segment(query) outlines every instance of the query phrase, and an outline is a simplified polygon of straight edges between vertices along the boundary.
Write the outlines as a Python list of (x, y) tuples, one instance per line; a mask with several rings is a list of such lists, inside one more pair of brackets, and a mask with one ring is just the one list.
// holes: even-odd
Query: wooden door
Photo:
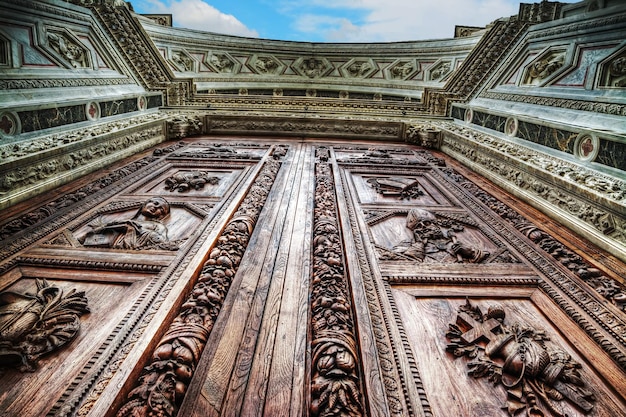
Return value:
[[(360, 416), (618, 416), (625, 410), (626, 328), (623, 306), (625, 266), (438, 152), (404, 144), (365, 142), (203, 137), (160, 147), (1, 214), (2, 260), (0, 266), (5, 340), (0, 351), (5, 367), (0, 388), (0, 409), (7, 415), (331, 416)], [(32, 313), (47, 318), (35, 326)]]

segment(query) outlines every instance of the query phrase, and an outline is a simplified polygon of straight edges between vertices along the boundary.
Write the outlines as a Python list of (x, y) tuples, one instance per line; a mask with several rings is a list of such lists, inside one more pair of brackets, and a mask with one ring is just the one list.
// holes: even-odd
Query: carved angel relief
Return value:
[(420, 188), (419, 182), (415, 179), (402, 177), (382, 177), (380, 178), (369, 178), (366, 182), (380, 194), (385, 197), (399, 198), (400, 200), (409, 199), (414, 199), (425, 194)]
[(208, 172), (202, 171), (191, 171), (187, 172), (179, 172), (165, 179), (165, 189), (171, 191), (185, 192), (191, 190), (200, 190), (207, 184), (215, 185), (219, 183), (220, 178), (215, 176), (210, 176)]
[(40, 357), (56, 350), (68, 343), (75, 337), (80, 328), (80, 316), (89, 312), (87, 301), (84, 292), (78, 292), (71, 290), (66, 296), (59, 287), (48, 284), (46, 280), (36, 280), (37, 294), (23, 294), (7, 291), (0, 293), (0, 367), (17, 367), (22, 371), (34, 371)]
[(507, 401), (505, 407), (511, 417), (525, 411), (527, 416), (547, 416), (566, 417), (556, 403), (567, 400), (588, 414), (592, 410), (595, 399), (580, 373), (581, 365), (572, 359), (570, 355), (557, 347), (548, 348), (546, 344), (549, 338), (544, 331), (533, 328), (525, 324), (505, 325), (505, 310), (497, 305), (491, 306), (486, 314), (467, 300), (466, 304), (459, 307), (456, 324), (450, 323), (446, 336), (449, 341), (446, 350), (457, 357), (466, 357), (472, 360), (467, 363), (469, 375), (475, 378), (486, 378), (495, 385), (503, 385), (507, 392)]

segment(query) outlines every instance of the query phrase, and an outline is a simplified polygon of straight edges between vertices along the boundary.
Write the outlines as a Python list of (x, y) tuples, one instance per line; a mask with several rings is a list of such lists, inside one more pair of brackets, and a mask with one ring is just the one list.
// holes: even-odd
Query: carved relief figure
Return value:
[(58, 349), (72, 340), (80, 329), (80, 316), (89, 312), (84, 292), (70, 291), (65, 297), (62, 289), (49, 284), (44, 280), (36, 280), (37, 292), (34, 294), (24, 294), (8, 291), (0, 293), (0, 367), (17, 367), (22, 371), (34, 371), (37, 359), (42, 356)]
[(198, 190), (204, 188), (205, 184), (210, 184), (214, 185), (219, 184), (220, 178), (215, 176), (209, 176), (209, 173), (204, 171), (191, 171), (187, 172), (179, 172), (165, 179), (165, 189), (172, 191), (185, 192), (191, 189)]
[(88, 67), (88, 59), (83, 48), (67, 37), (61, 34), (48, 33), (48, 41), (50, 46), (60, 55), (64, 58), (75, 68), (84, 68)]
[(170, 214), (170, 205), (163, 197), (153, 197), (145, 202), (132, 219), (107, 222), (103, 222), (100, 218), (90, 225), (93, 230), (86, 234), (82, 243), (84, 246), (139, 250), (144, 249), (157, 249), (174, 250), (179, 248), (169, 240), (167, 235), (168, 229), (161, 221)]
[(414, 65), (410, 62), (406, 62), (404, 63), (399, 63), (393, 67), (391, 68), (390, 73), (392, 78), (399, 79), (403, 79), (407, 77), (414, 69)]
[(374, 188), (377, 192), (385, 197), (393, 197), (401, 199), (414, 199), (424, 194), (422, 190), (419, 187), (419, 182), (416, 180), (411, 178), (397, 177), (387, 177), (385, 178), (371, 178), (366, 181), (370, 186)]
[(463, 226), (456, 222), (437, 219), (435, 215), (426, 210), (416, 208), (409, 211), (406, 221), (406, 227), (412, 231), (413, 236), (411, 240), (401, 242), (393, 248), (394, 252), (400, 254), (404, 257), (422, 262), (455, 262), (480, 263), (488, 257), (490, 253), (459, 241), (455, 233), (463, 231)]
[(180, 66), (183, 70), (184, 71), (193, 71), (193, 60), (180, 51), (177, 51), (172, 53), (172, 61), (173, 61)]
[(527, 73), (527, 77), (524, 84), (532, 85), (536, 85), (551, 75), (564, 65), (565, 56), (565, 52), (556, 53), (550, 54), (532, 63), (529, 68)]
[(449, 72), (451, 67), (451, 63), (449, 62), (444, 62), (431, 72), (430, 77), (430, 79), (434, 81), (440, 79)]
[(324, 70), (325, 70), (325, 66), (323, 61), (313, 58), (309, 58), (302, 61), (301, 69), (304, 74), (311, 78), (321, 77)]
[(347, 70), (351, 77), (358, 78), (365, 76), (372, 68), (372, 65), (368, 62), (354, 62), (354, 63), (350, 65), (347, 69)]
[(220, 54), (213, 54), (210, 59), (210, 63), (216, 68), (218, 72), (226, 73), (227, 72), (233, 72), (234, 68), (234, 64), (226, 55)]
[(275, 73), (278, 68), (278, 64), (273, 58), (269, 57), (258, 57), (254, 63), (254, 66), (257, 71), (262, 74), (271, 74)]
[(620, 56), (612, 61), (609, 65), (609, 85), (615, 87), (626, 87), (626, 56)]
[(510, 326), (505, 324), (505, 310), (499, 305), (490, 306), (487, 313), (483, 314), (479, 308), (472, 305), (469, 301), (459, 307), (456, 324), (450, 323), (446, 336), (449, 341), (446, 350), (457, 357), (466, 356), (472, 360), (468, 363), (468, 374), (476, 378), (488, 378), (491, 383), (504, 386), (507, 391), (506, 409), (510, 417), (516, 416), (525, 410), (527, 416), (567, 416), (556, 404), (561, 401), (568, 401), (587, 413), (593, 409), (594, 395), (588, 388), (580, 371), (581, 365), (572, 359), (570, 355), (558, 347), (547, 348), (546, 342), (550, 340), (543, 330), (538, 330), (526, 324), (514, 324)]

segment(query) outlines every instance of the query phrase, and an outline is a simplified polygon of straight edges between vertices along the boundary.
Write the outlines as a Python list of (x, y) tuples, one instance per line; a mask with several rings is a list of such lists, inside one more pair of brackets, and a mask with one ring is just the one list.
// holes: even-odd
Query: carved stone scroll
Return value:
[(210, 333), (217, 318), (253, 231), (261, 209), (264, 204), (281, 165), (279, 161), (272, 159), (266, 163), (235, 214), (213, 246), (192, 290), (176, 317), (152, 354), (151, 363), (145, 367), (135, 387), (128, 395), (128, 401), (118, 410), (117, 417), (162, 416), (176, 416)]
[(468, 301), (459, 307), (456, 323), (450, 323), (447, 337), (449, 341), (446, 350), (457, 357), (466, 357), (472, 360), (467, 363), (469, 375), (475, 378), (486, 378), (495, 385), (503, 385), (507, 391), (506, 409), (510, 417), (514, 417), (524, 410), (528, 416), (542, 416), (547, 415), (559, 417), (565, 416), (556, 403), (564, 400), (576, 405), (587, 414), (593, 409), (595, 398), (581, 372), (581, 365), (572, 359), (569, 354), (557, 347), (547, 346), (546, 342), (550, 340), (543, 330), (536, 329), (524, 323), (505, 324), (505, 309), (496, 305), (489, 307), (487, 314), (483, 312)]
[(343, 252), (337, 217), (337, 209), (334, 194), (334, 183), (330, 164), (318, 163), (315, 168), (316, 176), (314, 219), (314, 234), (313, 277), (311, 293), (312, 326), (311, 401), (310, 412), (312, 416), (349, 416), (354, 417), (364, 415), (360, 382), (357, 346), (354, 331), (354, 323), (347, 279)]
[(39, 357), (57, 350), (71, 341), (76, 335), (80, 329), (80, 316), (89, 312), (84, 292), (78, 292), (71, 290), (66, 296), (61, 288), (50, 284), (45, 280), (36, 280), (37, 292), (34, 294), (23, 294), (7, 291), (0, 293), (0, 367), (17, 367), (22, 371), (34, 371)]

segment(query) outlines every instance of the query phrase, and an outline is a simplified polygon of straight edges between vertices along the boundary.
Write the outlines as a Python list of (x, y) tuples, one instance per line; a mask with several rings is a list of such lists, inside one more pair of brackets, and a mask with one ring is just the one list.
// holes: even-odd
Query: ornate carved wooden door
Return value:
[(0, 358), (4, 367), (0, 408), (5, 415), (178, 416), (361, 416), (619, 416), (625, 408), (626, 328), (622, 303), (624, 266), (437, 152), (403, 144), (336, 141), (200, 138), (163, 146), (45, 196), (1, 213), (0, 226), (2, 242)]

